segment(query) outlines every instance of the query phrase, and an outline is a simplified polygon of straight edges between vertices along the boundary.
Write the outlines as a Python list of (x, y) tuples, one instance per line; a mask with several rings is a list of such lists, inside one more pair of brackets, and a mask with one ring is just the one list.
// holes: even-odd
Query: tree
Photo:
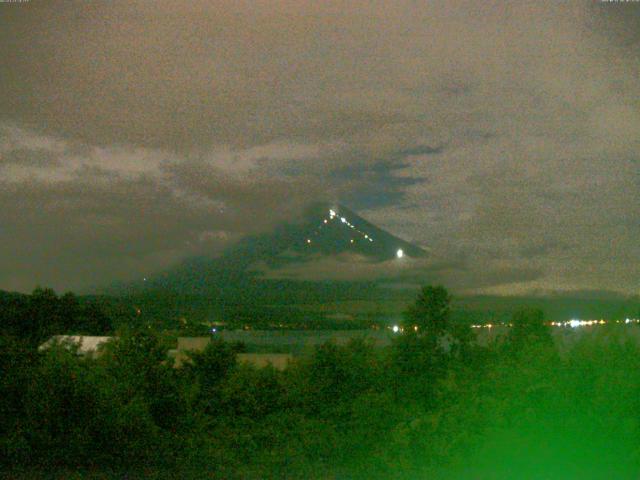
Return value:
[(511, 348), (517, 351), (527, 344), (538, 344), (551, 345), (553, 342), (550, 329), (544, 322), (544, 314), (540, 309), (524, 307), (518, 310), (513, 314), (512, 321), (512, 327), (509, 332), (507, 339)]
[(125, 398), (132, 398), (137, 395), (147, 394), (149, 388), (154, 388), (158, 383), (158, 378), (173, 368), (166, 364), (167, 354), (167, 348), (156, 335), (149, 334), (143, 331), (136, 331), (132, 332), (122, 331), (119, 335), (104, 345), (102, 354), (98, 360), (112, 377), (117, 379), (119, 393)]
[(418, 335), (412, 330), (405, 334), (394, 338), (391, 351), (393, 364), (400, 372), (414, 377), (422, 375), (432, 378), (440, 377), (444, 373), (446, 361), (446, 356), (444, 351), (439, 345), (437, 337), (430, 335)]
[(444, 372), (447, 357), (440, 340), (450, 329), (449, 321), (451, 296), (443, 286), (435, 286), (429, 285), (422, 288), (414, 304), (410, 306), (405, 313), (404, 334), (396, 338), (393, 344), (392, 354), (394, 362), (401, 372), (412, 375), (425, 374), (435, 378)]
[(334, 409), (342, 402), (350, 400), (368, 390), (374, 390), (380, 387), (379, 382), (382, 378), (380, 367), (373, 347), (362, 339), (355, 339), (342, 347), (331, 342), (325, 343), (317, 347), (307, 367), (302, 395), (309, 411), (316, 413)]
[(259, 368), (247, 365), (240, 365), (228, 374), (220, 385), (220, 408), (216, 411), (216, 415), (225, 415), (233, 418), (245, 417), (255, 421), (263, 418), (267, 415), (276, 412), (283, 407), (285, 392), (282, 379), (282, 374), (270, 366)]
[(111, 320), (104, 312), (98, 303), (92, 301), (83, 305), (78, 315), (73, 320), (73, 328), (80, 333), (92, 335), (104, 335), (109, 333), (113, 330), (113, 326)]
[(96, 300), (82, 300), (70, 292), (58, 297), (53, 289), (37, 287), (30, 295), (0, 298), (0, 330), (9, 334), (14, 335), (35, 345), (39, 344), (53, 335), (64, 334), (103, 335), (113, 330), (110, 318), (105, 314)]
[(32, 293), (28, 300), (27, 307), (24, 312), (23, 324), (21, 336), (36, 344), (46, 339), (53, 334), (57, 333), (62, 323), (58, 306), (58, 298), (56, 294), (52, 289), (37, 287)]
[(411, 329), (416, 326), (421, 333), (427, 333), (434, 336), (440, 336), (447, 332), (449, 326), (451, 297), (446, 289), (442, 286), (433, 286), (429, 285), (422, 288), (414, 304), (410, 306), (405, 315), (406, 319), (406, 328)]
[(194, 351), (188, 352), (190, 361), (185, 363), (183, 367), (184, 375), (198, 386), (197, 398), (204, 406), (205, 412), (214, 413), (219, 406), (221, 385), (231, 372), (237, 368), (236, 354), (243, 349), (242, 345), (230, 343), (217, 339), (210, 342), (202, 352)]
[(30, 431), (24, 432), (19, 427), (25, 423), (25, 405), (29, 388), (34, 381), (34, 372), (37, 368), (39, 356), (37, 351), (25, 341), (10, 336), (0, 335), (0, 388), (0, 468), (6, 462), (31, 462), (31, 454), (27, 438)]

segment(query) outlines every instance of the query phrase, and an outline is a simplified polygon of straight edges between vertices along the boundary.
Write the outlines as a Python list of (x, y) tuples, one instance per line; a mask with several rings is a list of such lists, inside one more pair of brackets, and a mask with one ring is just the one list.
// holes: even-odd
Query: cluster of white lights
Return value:
[[(625, 324), (636, 324), (640, 323), (640, 319), (627, 318), (623, 320), (607, 321), (602, 319), (598, 320), (580, 320), (574, 319), (562, 322), (549, 322), (545, 324), (550, 326), (575, 328), (581, 326), (586, 326), (603, 325), (608, 323)], [(513, 323), (490, 323), (488, 324), (474, 324), (470, 326), (475, 329), (486, 328), (491, 329), (497, 327), (512, 327)], [(404, 333), (405, 327), (396, 324), (386, 327), (394, 333)], [(417, 332), (418, 330), (418, 326), (413, 326), (412, 329)]]
[[(630, 324), (634, 323), (636, 324), (640, 323), (640, 319), (635, 319), (627, 318), (623, 320), (608, 321), (603, 319), (595, 320), (585, 320), (573, 319), (562, 322), (548, 322), (546, 325), (556, 327), (568, 327), (575, 328), (585, 326), (590, 326), (612, 324)], [(470, 326), (473, 328), (492, 328), (498, 326), (507, 327), (511, 327), (514, 325), (510, 323), (504, 323), (494, 324), (488, 323), (490, 324), (474, 324)]]
[(609, 323), (624, 324), (640, 323), (640, 319), (635, 319), (627, 318), (624, 320), (607, 321), (602, 319), (598, 320), (586, 320), (572, 319), (568, 321), (562, 322), (551, 322), (551, 326), (556, 326), (576, 328), (578, 327), (585, 326), (604, 325)]
[[(405, 328), (396, 324), (397, 325), (390, 326), (386, 328), (390, 329), (393, 333), (403, 333), (405, 330)], [(412, 328), (415, 332), (417, 332), (419, 327), (414, 325)]]
[[(324, 224), (327, 224), (331, 221), (338, 219), (344, 224), (353, 230), (358, 233), (366, 240), (370, 242), (374, 242), (373, 238), (368, 234), (360, 230), (352, 224), (343, 216), (339, 216), (335, 210), (331, 209), (329, 211), (329, 219), (324, 218), (322, 224), (318, 226), (314, 234), (317, 235), (319, 229), (321, 229)], [(403, 258), (405, 254), (401, 248), (396, 251), (396, 257), (399, 259)], [(306, 243), (310, 245), (312, 242), (311, 238), (307, 238)], [(351, 238), (349, 243), (354, 244), (355, 240)]]
[[(364, 239), (370, 242), (374, 242), (373, 238), (366, 233), (360, 230), (352, 224), (344, 217), (339, 217), (334, 209), (329, 209), (329, 219), (323, 219), (323, 224), (328, 224), (329, 222), (339, 218), (341, 222), (347, 226), (360, 234)], [(307, 244), (312, 244), (311, 239), (307, 239)], [(355, 243), (354, 239), (350, 239), (350, 243)], [(318, 229), (323, 228), (321, 224)]]
[(509, 327), (514, 326), (510, 323), (502, 323), (494, 324), (490, 323), (488, 324), (473, 324), (472, 323), (471, 328), (488, 328), (490, 329), (496, 327)]

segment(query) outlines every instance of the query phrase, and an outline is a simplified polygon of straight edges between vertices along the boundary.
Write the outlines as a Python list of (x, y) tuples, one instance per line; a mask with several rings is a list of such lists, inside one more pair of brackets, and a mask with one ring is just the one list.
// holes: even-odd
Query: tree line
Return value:
[(111, 318), (106, 314), (104, 309), (97, 300), (82, 299), (71, 292), (58, 296), (53, 289), (37, 287), (30, 295), (12, 294), (4, 293), (0, 295), (0, 334), (19, 338), (32, 344), (42, 342), (51, 336), (57, 334), (105, 335), (113, 331), (114, 326)]

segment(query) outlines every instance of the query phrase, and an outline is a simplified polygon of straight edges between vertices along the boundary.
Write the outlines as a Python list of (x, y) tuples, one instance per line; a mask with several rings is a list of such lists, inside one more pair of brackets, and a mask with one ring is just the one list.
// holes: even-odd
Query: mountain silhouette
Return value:
[(149, 278), (134, 287), (179, 291), (187, 293), (219, 293), (232, 290), (237, 291), (254, 286), (260, 275), (255, 269), (258, 264), (273, 270), (293, 263), (303, 264), (323, 257), (351, 253), (372, 262), (380, 262), (400, 257), (422, 257), (427, 254), (422, 248), (399, 238), (376, 226), (341, 204), (316, 203), (307, 207), (302, 216), (296, 222), (280, 224), (270, 232), (247, 237), (230, 247), (218, 258), (197, 257), (186, 260), (178, 266), (157, 276)]
[(426, 252), (418, 246), (397, 237), (374, 225), (346, 207), (324, 203), (316, 203), (307, 208), (300, 223), (280, 225), (270, 233), (246, 238), (226, 252), (224, 258), (236, 267), (249, 265), (261, 260), (271, 266), (278, 266), (290, 261), (301, 262), (322, 255), (336, 255), (342, 253), (354, 253), (375, 261), (385, 261), (399, 256), (418, 257), (426, 256)]

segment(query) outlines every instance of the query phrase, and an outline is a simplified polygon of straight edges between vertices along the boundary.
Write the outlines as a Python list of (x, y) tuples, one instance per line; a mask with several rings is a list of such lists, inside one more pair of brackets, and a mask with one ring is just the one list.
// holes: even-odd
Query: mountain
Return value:
[[(395, 283), (392, 271), (412, 265), (397, 257), (424, 257), (428, 254), (420, 247), (401, 239), (378, 227), (342, 205), (319, 203), (310, 206), (297, 221), (279, 225), (270, 232), (245, 238), (216, 258), (191, 258), (165, 272), (111, 291), (116, 311), (136, 311), (140, 321), (159, 322), (173, 325), (180, 319), (186, 319), (191, 323), (221, 321), (230, 325), (275, 326), (283, 324), (297, 328), (352, 328), (397, 321), (408, 304), (415, 300), (416, 285), (437, 282), (426, 273), (411, 284)], [(637, 301), (633, 304), (612, 299), (588, 301), (576, 299), (474, 296), (464, 298), (455, 296), (454, 318), (478, 323), (509, 320), (513, 310), (522, 305), (534, 305), (543, 308), (550, 319), (565, 320), (573, 316), (588, 318), (592, 315), (615, 317), (637, 311)], [(363, 280), (318, 279), (316, 266), (327, 259), (332, 268), (350, 270), (352, 261), (355, 268), (375, 266), (372, 270), (383, 275), (360, 276)], [(279, 275), (292, 270), (303, 270), (311, 274), (307, 280)], [(335, 318), (348, 318), (352, 320), (337, 322)]]
[(405, 292), (380, 287), (380, 282), (372, 279), (353, 281), (341, 280), (294, 280), (272, 276), (265, 278), (264, 271), (276, 272), (280, 268), (292, 265), (313, 272), (314, 262), (332, 258), (347, 267), (350, 261), (375, 264), (404, 257), (422, 257), (427, 254), (424, 250), (381, 229), (342, 205), (317, 203), (308, 207), (297, 221), (279, 225), (270, 232), (245, 238), (216, 258), (197, 257), (188, 259), (171, 269), (141, 281), (114, 288), (106, 292), (120, 298), (125, 305), (133, 305), (154, 319), (172, 317), (233, 319), (244, 318), (248, 324), (281, 322), (285, 318), (300, 325), (310, 325), (316, 320), (324, 318), (324, 313), (303, 312), (293, 305), (314, 305), (350, 301), (364, 301), (391, 299), (407, 296)]
[(270, 269), (281, 267), (294, 263), (312, 262), (324, 257), (351, 253), (366, 261), (379, 262), (400, 257), (422, 257), (427, 254), (423, 249), (397, 237), (374, 225), (346, 207), (324, 203), (316, 203), (306, 209), (301, 219), (293, 223), (281, 224), (268, 233), (247, 237), (231, 247), (219, 258), (209, 258), (201, 257), (188, 259), (175, 268), (158, 276), (149, 278), (137, 286), (144, 289), (158, 288), (189, 293), (229, 290), (239, 282), (243, 288), (248, 280), (256, 281), (259, 275), (254, 269), (258, 266), (265, 266)]
[(411, 257), (422, 257), (427, 254), (424, 250), (377, 227), (344, 206), (317, 203), (307, 209), (300, 223), (280, 225), (271, 233), (245, 239), (228, 251), (223, 258), (236, 267), (249, 265), (261, 260), (271, 266), (283, 265), (289, 262), (303, 262), (321, 255), (335, 255), (343, 253), (351, 253), (360, 255), (372, 261), (382, 261), (404, 256)]

